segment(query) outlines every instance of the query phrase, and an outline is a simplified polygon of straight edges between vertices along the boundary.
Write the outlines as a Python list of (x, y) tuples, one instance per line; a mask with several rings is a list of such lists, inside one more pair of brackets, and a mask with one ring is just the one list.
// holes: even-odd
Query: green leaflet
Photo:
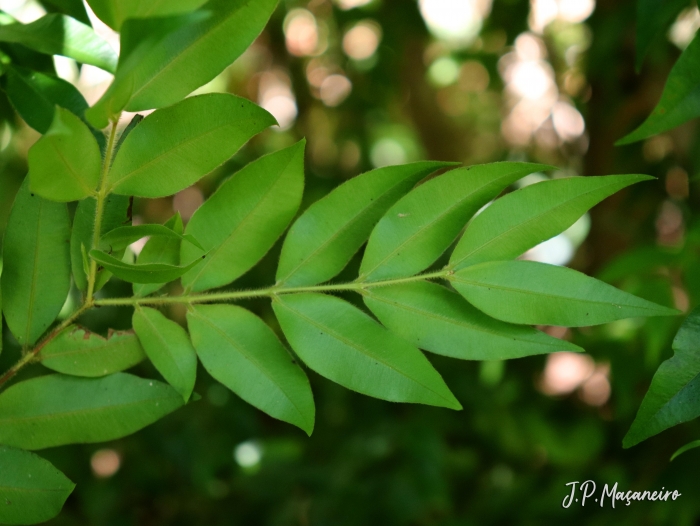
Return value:
[(398, 201), (382, 218), (370, 236), (360, 269), (360, 281), (375, 281), (414, 275), (431, 265), (448, 247), (456, 238), (468, 220), (483, 206), (498, 195), (503, 189), (524, 176), (535, 172), (552, 169), (554, 167), (538, 164), (505, 162), (473, 166), (452, 171), (423, 184)]
[(47, 521), (59, 514), (66, 500), (76, 486), (67, 477), (46, 460), (33, 453), (5, 446), (0, 446), (0, 511), (0, 523), (10, 525), (36, 524)]
[(127, 226), (119, 227), (104, 234), (100, 240), (100, 248), (104, 250), (113, 251), (125, 250), (129, 245), (142, 238), (150, 236), (153, 237), (164, 237), (186, 241), (197, 248), (203, 249), (200, 243), (191, 235), (183, 235), (163, 225), (153, 224), (143, 224), (145, 225)]
[(700, 447), (700, 440), (696, 440), (685, 445), (680, 448), (675, 452), (673, 454), (670, 459), (670, 461), (672, 461), (680, 455), (692, 449), (694, 449)]
[(264, 110), (246, 99), (226, 94), (208, 94), (188, 98), (170, 107), (159, 110), (146, 117), (129, 135), (124, 141), (107, 176), (109, 190), (118, 194), (145, 197), (161, 197), (173, 194), (191, 185), (227, 160), (253, 136), (274, 123), (274, 118)]
[(40, 2), (49, 13), (56, 12), (65, 14), (87, 25), (91, 25), (91, 23), (82, 0), (40, 0)]
[(561, 351), (584, 351), (579, 346), (551, 337), (530, 327), (506, 323), (487, 316), (469, 304), (459, 295), (438, 284), (427, 282), (414, 282), (365, 290), (364, 302), (387, 328), (416, 346), (435, 353), (460, 359), (477, 360), (500, 360)]
[(189, 270), (200, 264), (204, 256), (193, 261), (187, 265), (179, 266), (171, 265), (160, 263), (138, 264), (129, 264), (98, 250), (91, 250), (88, 255), (101, 266), (105, 268), (120, 279), (133, 283), (165, 283), (173, 281), (181, 276)]
[(460, 269), (481, 262), (514, 258), (540, 243), (562, 232), (572, 225), (590, 208), (612, 194), (636, 182), (653, 179), (644, 175), (621, 175), (594, 177), (574, 177), (541, 182), (531, 185), (500, 198), (476, 217), (468, 227), (453, 252), (448, 268)]
[(63, 202), (80, 200), (94, 194), (99, 181), (102, 162), (99, 146), (88, 126), (69, 110), (57, 107), (54, 119), (48, 131), (29, 149), (28, 156), (30, 187), (32, 191), (49, 200)]
[(39, 377), (15, 384), (0, 394), (0, 443), (29, 450), (35, 450), (69, 444), (102, 442), (127, 436), (149, 425), (183, 405), (182, 397), (170, 386), (154, 380), (142, 379), (126, 373), (116, 373), (102, 378), (82, 378), (57, 374)]
[[(2, 353), (3, 347), (3, 331), (2, 308), (2, 288), (0, 285), (0, 354)], [(3, 261), (0, 256), (0, 282), (1, 282), (3, 266)]]
[(674, 356), (663, 362), (655, 374), (653, 380), (630, 429), (623, 440), (623, 447), (629, 448), (666, 429), (700, 416), (700, 407), (697, 402), (700, 391), (700, 306), (692, 311), (682, 325), (673, 341)]
[(40, 350), (38, 357), (43, 365), (57, 372), (76, 376), (93, 377), (103, 376), (128, 369), (143, 361), (146, 357), (136, 335), (132, 331), (122, 332), (112, 332), (105, 338), (81, 327), (72, 325), (62, 331)]
[[(92, 248), (92, 244), (96, 209), (96, 199), (88, 198), (79, 202), (74, 216), (70, 242), (71, 265), (74, 281), (79, 290), (87, 290), (87, 276), (83, 268), (83, 252), (81, 247), (84, 247), (86, 256)], [(108, 232), (113, 229), (130, 223), (131, 218), (130, 198), (113, 194), (106, 197), (102, 226), (102, 232)], [(105, 270), (98, 270), (96, 285), (97, 291), (111, 278), (111, 273)], [(121, 257), (120, 253), (114, 255)]]
[(381, 168), (360, 175), (344, 183), (308, 208), (293, 224), (284, 242), (276, 277), (278, 285), (287, 287), (311, 285), (327, 281), (339, 273), (366, 240), (377, 222), (391, 205), (414, 186), (419, 181), (436, 170), (454, 165), (456, 163), (434, 162), (417, 162), (411, 164)]
[[(152, 237), (147, 241), (136, 261), (137, 264), (163, 263), (170, 265), (178, 265), (180, 261), (180, 245), (181, 243), (179, 238), (165, 237)], [(153, 293), (163, 287), (164, 283), (148, 284), (135, 284), (133, 286), (133, 291), (134, 295), (143, 297)], [(183, 223), (179, 213), (177, 213), (163, 225), (179, 234), (183, 234)]]
[(137, 307), (134, 312), (132, 320), (134, 329), (147, 355), (156, 368), (168, 382), (183, 398), (185, 402), (189, 400), (195, 386), (197, 363), (197, 356), (186, 331), (175, 322), (170, 320), (157, 310), (150, 308)]
[(659, 102), (649, 117), (635, 130), (615, 143), (617, 145), (629, 144), (672, 129), (700, 115), (700, 69), (696, 66), (700, 61), (700, 38), (697, 34), (690, 45), (685, 49), (672, 69), (670, 73)]
[(88, 105), (80, 92), (71, 84), (59, 78), (16, 66), (10, 66), (3, 77), (4, 89), (13, 107), (27, 124), (42, 134), (48, 130), (56, 113), (56, 106), (69, 110), (77, 116), (82, 117)]
[(273, 307), (284, 333), (295, 352), (309, 367), (325, 377), (345, 387), (370, 396), (390, 401), (419, 403), (461, 410), (460, 405), (435, 369), (419, 350), (384, 328), (367, 315), (350, 304), (336, 297), (313, 293), (278, 295), (273, 302)]
[(563, 267), (528, 261), (496, 261), (470, 266), (458, 271), (449, 278), (453, 286), (472, 304), (490, 316), (511, 323), (539, 325), (551, 325), (571, 327), (596, 325), (630, 317), (676, 315), (678, 311), (648, 301), (629, 294), (579, 272)]
[(191, 11), (201, 6), (207, 0), (151, 0), (147, 2), (140, 0), (87, 0), (96, 16), (113, 29), (118, 32), (127, 18), (161, 17)]
[(181, 261), (189, 261), (209, 252), (202, 264), (183, 276), (182, 283), (189, 290), (200, 291), (225, 285), (235, 280), (259, 261), (272, 246), (286, 228), (297, 212), (303, 192), (304, 178), (304, 156), (305, 140), (295, 145), (260, 158), (246, 166), (228, 180), (194, 213), (185, 231), (199, 240), (205, 246), (201, 251), (189, 244), (181, 244)]
[(115, 73), (117, 62), (117, 55), (107, 42), (97, 35), (90, 26), (84, 24), (68, 16), (57, 14), (49, 14), (29, 24), (22, 24), (18, 23), (0, 26), (0, 42), (8, 42), (20, 44), (39, 52), (50, 55), (60, 55), (72, 58), (79, 62), (96, 66), (111, 73)]
[(96, 127), (103, 128), (113, 116), (126, 107), (127, 111), (138, 111), (166, 106), (177, 102), (196, 89), (210, 81), (238, 58), (262, 31), (277, 5), (277, 0), (211, 0), (199, 10), (170, 22), (166, 19), (140, 20), (129, 20), (122, 29), (123, 41), (128, 34), (130, 42), (123, 42), (122, 50), (127, 49), (128, 56), (123, 55), (114, 82), (102, 98), (88, 113), (88, 117)]
[(29, 180), (25, 179), (15, 199), (5, 233), (3, 251), (4, 267), (1, 280), (3, 302), (2, 306), (9, 328), (23, 346), (33, 345), (55, 319), (68, 296), (70, 286), (70, 256), (69, 251), (70, 223), (66, 204), (51, 202), (29, 192)]
[(689, 6), (689, 0), (668, 0), (664, 1), (654, 0), (637, 0), (636, 41), (636, 55), (635, 66), (638, 73), (645, 57), (651, 48), (657, 36), (666, 29), (681, 10)]
[(310, 436), (314, 428), (315, 409), (312, 393), (307, 377), (269, 327), (259, 318), (243, 308), (231, 305), (196, 305), (188, 314), (188, 325), (198, 356), (209, 373), (247, 402), (275, 418), (288, 422), (299, 427)]

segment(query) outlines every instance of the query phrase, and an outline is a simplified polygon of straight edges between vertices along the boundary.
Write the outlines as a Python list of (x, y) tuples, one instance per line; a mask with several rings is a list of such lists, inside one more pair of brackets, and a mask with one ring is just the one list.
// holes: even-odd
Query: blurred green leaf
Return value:
[(284, 333), (295, 352), (309, 367), (323, 376), (349, 389), (371, 396), (389, 401), (419, 403), (454, 409), (462, 408), (440, 376), (427, 359), (419, 350), (384, 328), (366, 314), (340, 298), (315, 293), (278, 295), (272, 304)]
[(227, 160), (252, 137), (275, 122), (273, 117), (263, 109), (245, 99), (227, 94), (209, 94), (188, 98), (170, 107), (159, 110), (146, 117), (127, 137), (116, 156), (107, 178), (110, 191), (118, 194), (145, 197), (161, 197), (174, 194), (191, 185)]
[(694, 449), (700, 447), (700, 440), (696, 440), (685, 445), (680, 448), (675, 452), (673, 454), (670, 459), (670, 461), (672, 461), (679, 456), (684, 453), (692, 449)]
[(193, 390), (196, 378), (197, 362), (197, 356), (186, 331), (174, 321), (170, 320), (157, 310), (151, 308), (137, 307), (134, 312), (132, 320), (134, 329), (148, 357), (158, 370), (168, 382), (183, 398), (185, 402), (189, 400)]
[(250, 404), (276, 418), (298, 426), (309, 435), (313, 432), (315, 413), (313, 397), (307, 377), (269, 327), (256, 316), (244, 309), (231, 305), (196, 305), (188, 314), (188, 326), (198, 355), (204, 366), (211, 375)]
[(40, 0), (41, 5), (50, 13), (57, 12), (65, 14), (87, 25), (92, 25), (82, 0)]
[(101, 266), (105, 268), (120, 279), (133, 283), (167, 283), (178, 278), (201, 262), (203, 258), (199, 258), (186, 265), (179, 266), (160, 263), (134, 264), (126, 263), (104, 252), (96, 250), (91, 250), (88, 255)]
[(152, 0), (148, 1), (138, 0), (88, 0), (88, 3), (97, 17), (114, 30), (119, 31), (126, 18), (136, 18), (159, 17), (188, 12), (201, 6), (207, 0)]
[(380, 168), (358, 176), (346, 182), (312, 205), (295, 221), (286, 237), (282, 250), (276, 279), (279, 285), (288, 287), (317, 284), (328, 280), (340, 272), (369, 236), (376, 223), (386, 210), (423, 178), (438, 169), (454, 165), (454, 163), (434, 162), (418, 162), (405, 165)]
[(472, 304), (490, 316), (510, 323), (574, 327), (595, 325), (637, 316), (662, 316), (679, 314), (677, 310), (664, 307), (629, 294), (572, 269), (530, 261), (495, 261), (470, 266), (458, 271), (450, 277), (452, 285)]
[[(645, 57), (650, 50), (657, 36), (665, 30), (679, 13), (683, 9), (691, 5), (690, 0), (637, 0), (636, 41), (636, 58), (635, 62), (636, 70), (640, 70)], [(697, 3), (693, 0), (692, 4)]]
[(101, 378), (81, 378), (56, 374), (34, 378), (14, 385), (0, 395), (0, 443), (25, 449), (34, 450), (76, 443), (92, 443), (112, 440), (129, 435), (158, 420), (183, 405), (182, 397), (171, 387), (158, 381), (140, 378), (124, 373), (117, 373)]
[(9, 525), (34, 524), (45, 522), (59, 514), (66, 500), (76, 486), (69, 479), (49, 462), (35, 454), (6, 446), (0, 446), (0, 504), (0, 523)]
[(111, 331), (107, 338), (101, 336), (79, 326), (71, 325), (63, 330), (41, 349), (38, 357), (44, 366), (61, 373), (77, 376), (92, 377), (99, 377), (128, 369), (144, 360), (146, 356), (134, 332)]
[(209, 252), (201, 265), (184, 275), (182, 281), (184, 287), (189, 290), (200, 291), (225, 285), (235, 280), (259, 261), (285, 230), (296, 213), (302, 198), (304, 183), (304, 159), (305, 141), (301, 141), (293, 146), (262, 157), (246, 166), (221, 185), (217, 191), (194, 213), (185, 231), (200, 240), (205, 247), (201, 250), (186, 244), (181, 244), (181, 261), (189, 261)]
[(561, 351), (579, 352), (584, 350), (571, 343), (547, 335), (530, 327), (508, 324), (485, 315), (457, 294), (438, 284), (427, 282), (416, 282), (366, 289), (364, 296), (365, 303), (386, 327), (412, 344), (431, 352), (460, 359), (473, 360), (500, 360)]
[(8, 326), (22, 346), (30, 346), (46, 331), (58, 315), (68, 295), (70, 287), (70, 255), (69, 251), (70, 223), (66, 204), (48, 201), (29, 192), (29, 178), (26, 178), (14, 201), (5, 233), (3, 247), (3, 261), (4, 267), (1, 280), (3, 302), (2, 306)]

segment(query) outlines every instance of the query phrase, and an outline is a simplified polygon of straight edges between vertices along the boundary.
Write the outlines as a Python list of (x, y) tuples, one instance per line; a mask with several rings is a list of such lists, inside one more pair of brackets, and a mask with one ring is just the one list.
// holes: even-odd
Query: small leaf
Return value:
[(634, 296), (572, 269), (530, 261), (496, 261), (470, 266), (458, 271), (450, 277), (452, 285), (472, 304), (490, 316), (510, 323), (574, 327), (595, 325), (637, 316), (662, 316), (679, 314), (677, 310), (665, 307)]
[(200, 291), (225, 285), (232, 282), (257, 263), (272, 246), (286, 228), (298, 209), (302, 197), (304, 180), (304, 155), (305, 141), (301, 141), (295, 145), (263, 157), (246, 166), (228, 180), (194, 213), (185, 231), (198, 239), (205, 247), (201, 250), (186, 244), (181, 244), (181, 261), (187, 261), (202, 257), (203, 252), (209, 252), (202, 264), (183, 276), (182, 283), (189, 290)]
[(71, 84), (62, 79), (16, 66), (10, 66), (4, 76), (4, 89), (11, 104), (26, 123), (42, 134), (46, 132), (54, 119), (56, 106), (63, 108), (70, 111), (77, 116), (82, 117), (88, 105), (80, 92)]
[(102, 160), (98, 144), (89, 128), (76, 116), (68, 110), (57, 107), (54, 119), (48, 131), (29, 149), (28, 156), (30, 187), (32, 191), (49, 200), (64, 202), (80, 200), (95, 193), (99, 180)]
[(273, 307), (284, 333), (295, 352), (309, 367), (323, 376), (349, 389), (371, 396), (389, 401), (419, 403), (454, 409), (462, 408), (426, 357), (416, 348), (384, 328), (367, 315), (350, 304), (336, 297), (319, 294), (307, 293), (276, 296)]
[(638, 73), (645, 57), (651, 48), (656, 37), (666, 29), (679, 13), (683, 9), (689, 6), (689, 0), (637, 0), (636, 41), (636, 56), (635, 65)]
[(117, 373), (101, 378), (82, 378), (57, 374), (38, 377), (13, 385), (0, 395), (0, 443), (29, 450), (35, 450), (75, 443), (94, 443), (117, 439), (131, 434), (158, 420), (183, 405), (182, 397), (170, 386), (154, 380), (142, 379), (126, 373)]
[(278, 285), (289, 287), (311, 285), (327, 281), (340, 272), (367, 239), (377, 222), (390, 206), (422, 179), (438, 169), (452, 166), (457, 163), (433, 162), (418, 162), (410, 164), (380, 168), (358, 176), (344, 183), (312, 205), (295, 221), (286, 237), (282, 250), (277, 275)]
[[(165, 237), (153, 237), (148, 240), (141, 251), (136, 261), (137, 264), (161, 263), (171, 265), (178, 265), (180, 261), (180, 247), (181, 243), (179, 238)], [(163, 282), (154, 284), (133, 284), (133, 289), (134, 295), (143, 297), (155, 292), (164, 286)], [(177, 213), (164, 225), (180, 235), (183, 233), (183, 223), (179, 213)]]
[(66, 500), (76, 486), (69, 479), (49, 462), (35, 454), (15, 448), (0, 446), (0, 511), (0, 523), (10, 525), (36, 524), (44, 522), (59, 514)]
[(104, 250), (113, 251), (123, 250), (136, 241), (145, 237), (164, 237), (174, 239), (183, 240), (197, 248), (203, 249), (202, 245), (192, 235), (182, 235), (163, 225), (153, 224), (146, 224), (142, 225), (118, 227), (112, 230), (103, 235), (100, 240), (100, 248)]
[(629, 144), (672, 129), (700, 115), (700, 71), (697, 65), (700, 61), (700, 36), (696, 34), (689, 46), (685, 49), (672, 69), (670, 73), (659, 102), (649, 117), (634, 131), (616, 142), (616, 145), (622, 145)]
[(157, 310), (151, 308), (137, 307), (134, 312), (132, 320), (134, 329), (147, 355), (156, 368), (168, 382), (183, 398), (185, 402), (189, 400), (193, 390), (196, 378), (197, 356), (186, 331), (175, 322), (170, 320)]
[(197, 353), (204, 366), (213, 377), (229, 388), (247, 402), (275, 418), (288, 422), (301, 428), (309, 435), (313, 432), (315, 412), (313, 397), (307, 377), (269, 327), (259, 318), (243, 308), (231, 305), (196, 305), (188, 314), (188, 324)]
[(467, 228), (451, 256), (449, 268), (460, 269), (467, 266), (487, 261), (513, 259), (540, 243), (557, 235), (575, 223), (587, 210), (607, 197), (632, 184), (654, 178), (643, 175), (620, 175), (596, 177), (574, 177), (540, 182), (511, 193), (497, 200), (474, 219)]
[(502, 190), (517, 180), (534, 172), (551, 169), (553, 167), (537, 164), (504, 162), (480, 165), (454, 170), (423, 184), (398, 201), (381, 219), (371, 235), (361, 264), (359, 281), (372, 281), (411, 276), (430, 266), (454, 241), (470, 218), (483, 206), (498, 195)]
[(196, 259), (187, 265), (181, 266), (170, 265), (161, 263), (139, 264), (132, 264), (126, 263), (103, 252), (96, 250), (91, 250), (89, 254), (92, 259), (105, 268), (120, 279), (133, 283), (166, 283), (177, 279), (189, 270), (200, 264), (203, 258)]
[(238, 58), (260, 34), (276, 7), (278, 0), (211, 0), (200, 9), (184, 17), (175, 17), (126, 21), (122, 29), (122, 60), (113, 83), (102, 98), (88, 113), (91, 120), (99, 128), (105, 127), (109, 119), (125, 107), (129, 111), (138, 111), (170, 105), (182, 99), (196, 89), (210, 81)]
[[(96, 200), (92, 198), (87, 198), (78, 203), (73, 221), (70, 244), (71, 262), (74, 281), (79, 290), (87, 290), (87, 274), (84, 269), (84, 258), (92, 248), (96, 209)], [(102, 223), (102, 232), (108, 232), (115, 228), (131, 223), (130, 211), (131, 209), (129, 197), (111, 194), (106, 198)], [(105, 270), (99, 270), (96, 282), (96, 290), (100, 289), (112, 274)], [(122, 257), (118, 252), (113, 255)]]
[(119, 31), (126, 19), (154, 17), (160, 17), (187, 12), (200, 7), (207, 0), (152, 0), (147, 2), (142, 0), (88, 0), (88, 3), (98, 18), (99, 18), (115, 31)]
[(42, 348), (38, 356), (44, 366), (61, 373), (78, 376), (91, 377), (99, 377), (128, 369), (143, 361), (146, 357), (136, 335), (132, 331), (124, 332), (120, 331), (112, 332), (105, 338), (80, 327), (72, 325), (62, 331)]
[(438, 284), (426, 282), (416, 282), (375, 288), (366, 290), (364, 298), (365, 303), (386, 327), (416, 346), (435, 353), (460, 359), (475, 360), (500, 360), (561, 351), (584, 351), (580, 347), (565, 341), (551, 337), (530, 327), (505, 323), (487, 316), (472, 306), (457, 294)]
[(696, 307), (687, 317), (675, 337), (672, 345), (674, 352), (674, 356), (662, 363), (653, 378), (652, 382), (633, 423), (623, 440), (623, 447), (629, 448), (669, 428), (700, 416), (700, 407), (697, 403), (698, 395), (700, 391), (700, 307)]
[(117, 154), (108, 176), (109, 189), (117, 194), (144, 197), (161, 197), (173, 194), (193, 184), (227, 160), (250, 138), (275, 122), (272, 116), (261, 108), (245, 99), (227, 94), (208, 94), (188, 98), (170, 107), (159, 110), (146, 117), (128, 136)]
[(3, 302), (2, 306), (8, 326), (21, 345), (30, 346), (47, 330), (59, 313), (68, 295), (70, 287), (70, 255), (69, 251), (70, 223), (66, 204), (51, 202), (29, 192), (29, 180), (25, 179), (15, 199), (8, 221), (4, 237), (3, 252), (4, 269), (1, 280)]
[(17, 23), (0, 26), (0, 42), (10, 42), (20, 44), (44, 54), (65, 56), (85, 64), (89, 64), (105, 70), (111, 73), (115, 73), (117, 62), (117, 55), (107, 42), (95, 33), (92, 28), (68, 16), (57, 14), (49, 14), (29, 24), (23, 24)]
[(673, 454), (670, 459), (670, 461), (672, 461), (680, 455), (692, 449), (694, 449), (700, 447), (700, 440), (696, 440), (685, 445), (680, 448), (675, 452)]

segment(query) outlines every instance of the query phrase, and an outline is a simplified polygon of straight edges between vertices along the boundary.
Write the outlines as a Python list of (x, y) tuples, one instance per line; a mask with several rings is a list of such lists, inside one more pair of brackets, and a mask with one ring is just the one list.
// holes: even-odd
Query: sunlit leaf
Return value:
[(305, 140), (293, 146), (260, 158), (246, 166), (228, 180), (194, 213), (185, 231), (200, 241), (204, 247), (200, 250), (190, 244), (181, 244), (181, 261), (190, 261), (208, 252), (203, 263), (183, 276), (182, 283), (188, 290), (200, 291), (229, 284), (248, 270), (263, 257), (286, 228), (295, 215), (301, 201), (304, 182), (304, 156)]
[(198, 355), (204, 366), (211, 375), (250, 404), (274, 417), (298, 426), (310, 435), (313, 429), (315, 412), (313, 397), (307, 377), (269, 327), (256, 316), (244, 309), (231, 305), (197, 305), (188, 314), (188, 326)]
[(419, 403), (455, 409), (462, 408), (426, 357), (416, 348), (384, 328), (366, 314), (340, 298), (314, 293), (299, 294), (279, 295), (273, 302), (273, 307), (284, 333), (295, 352), (309, 367), (325, 377), (345, 387), (370, 396), (390, 401)]

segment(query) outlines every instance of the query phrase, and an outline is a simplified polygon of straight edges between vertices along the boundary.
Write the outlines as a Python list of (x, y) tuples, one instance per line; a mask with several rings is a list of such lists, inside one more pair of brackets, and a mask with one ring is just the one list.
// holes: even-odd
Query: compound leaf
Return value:
[(310, 435), (314, 426), (315, 411), (312, 393), (307, 377), (269, 327), (255, 315), (244, 309), (233, 305), (197, 305), (188, 314), (188, 324), (197, 353), (204, 366), (211, 375), (246, 401), (275, 418), (288, 422), (299, 427)]

